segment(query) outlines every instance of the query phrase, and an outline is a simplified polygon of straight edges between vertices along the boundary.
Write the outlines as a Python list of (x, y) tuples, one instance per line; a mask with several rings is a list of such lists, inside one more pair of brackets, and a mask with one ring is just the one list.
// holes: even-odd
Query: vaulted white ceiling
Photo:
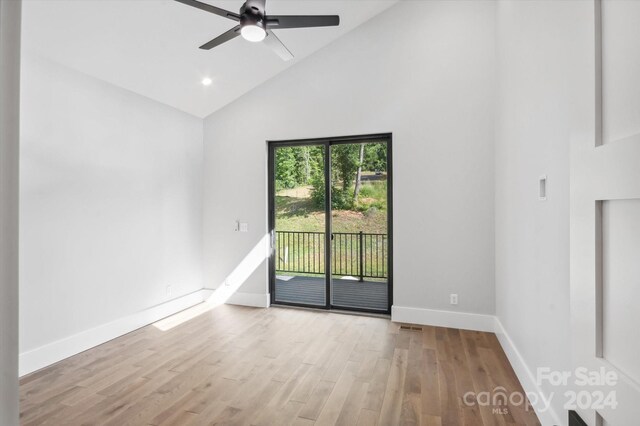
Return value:
[[(37, 54), (89, 75), (200, 117), (205, 117), (318, 50), (394, 4), (396, 0), (267, 0), (267, 13), (287, 15), (298, 14), (338, 14), (342, 18), (340, 27), (324, 28), (276, 30), (277, 35), (296, 57), (285, 63), (262, 43), (249, 43), (240, 37), (210, 51), (199, 50), (198, 46), (233, 27), (233, 21), (169, 0), (25, 0), (23, 8), (23, 49)], [(233, 11), (239, 10), (243, 0), (206, 1), (211, 4)], [(207, 87), (200, 84), (203, 77), (210, 77), (214, 83)]]

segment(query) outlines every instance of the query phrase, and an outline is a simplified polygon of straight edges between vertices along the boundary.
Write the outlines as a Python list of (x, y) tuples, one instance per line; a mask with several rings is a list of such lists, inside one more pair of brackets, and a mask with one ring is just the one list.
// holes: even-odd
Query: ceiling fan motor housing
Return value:
[(259, 27), (266, 31), (266, 23), (264, 17), (264, 12), (254, 7), (249, 7), (245, 3), (240, 10), (240, 26), (243, 27), (251, 25)]

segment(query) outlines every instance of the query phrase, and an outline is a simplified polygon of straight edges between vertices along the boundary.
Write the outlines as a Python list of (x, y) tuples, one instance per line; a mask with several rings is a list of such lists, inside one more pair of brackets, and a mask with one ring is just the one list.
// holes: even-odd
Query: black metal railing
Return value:
[[(365, 278), (387, 278), (388, 250), (388, 243), (387, 234), (381, 234), (359, 232), (355, 233), (332, 233), (331, 244), (332, 253), (331, 266), (332, 275), (357, 277), (361, 282)], [(326, 241), (325, 232), (276, 231), (275, 249), (276, 253), (276, 271), (280, 272), (316, 275), (325, 275), (325, 261)]]

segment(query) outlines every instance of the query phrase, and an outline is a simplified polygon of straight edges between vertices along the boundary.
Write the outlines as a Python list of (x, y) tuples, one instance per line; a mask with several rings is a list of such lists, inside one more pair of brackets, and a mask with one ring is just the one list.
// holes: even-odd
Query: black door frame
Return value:
[[(269, 268), (269, 287), (271, 304), (286, 305), (330, 310), (331, 309), (383, 314), (390, 314), (393, 301), (393, 172), (392, 133), (375, 134), (292, 140), (267, 141), (268, 149), (268, 228), (270, 237)], [(331, 146), (344, 144), (371, 143), (380, 142), (387, 144), (387, 205), (388, 261), (388, 276), (387, 280), (388, 294), (388, 302), (386, 311), (336, 306), (331, 304), (331, 283), (332, 277), (331, 268), (332, 244), (327, 244), (325, 250), (325, 278), (326, 284), (325, 299), (325, 306), (275, 301), (275, 223), (275, 149), (283, 147), (304, 146), (325, 146), (325, 154), (324, 170), (325, 180), (325, 214), (325, 218), (325, 241), (331, 241), (332, 224), (331, 211)]]

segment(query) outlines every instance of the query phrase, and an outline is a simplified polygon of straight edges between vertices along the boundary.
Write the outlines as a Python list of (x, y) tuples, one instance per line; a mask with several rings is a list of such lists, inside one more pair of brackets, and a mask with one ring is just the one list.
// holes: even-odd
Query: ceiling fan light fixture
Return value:
[(268, 15), (265, 8), (266, 0), (245, 0), (238, 13), (229, 11), (198, 0), (174, 0), (180, 3), (212, 13), (236, 22), (237, 25), (199, 47), (203, 50), (208, 50), (241, 36), (246, 40), (254, 43), (264, 41), (266, 45), (285, 61), (292, 59), (293, 55), (279, 39), (272, 30), (279, 29), (329, 27), (340, 25), (340, 17), (336, 15)]
[(241, 34), (244, 39), (251, 42), (260, 42), (264, 40), (266, 36), (266, 30), (262, 26), (254, 24), (248, 24), (241, 27)]

